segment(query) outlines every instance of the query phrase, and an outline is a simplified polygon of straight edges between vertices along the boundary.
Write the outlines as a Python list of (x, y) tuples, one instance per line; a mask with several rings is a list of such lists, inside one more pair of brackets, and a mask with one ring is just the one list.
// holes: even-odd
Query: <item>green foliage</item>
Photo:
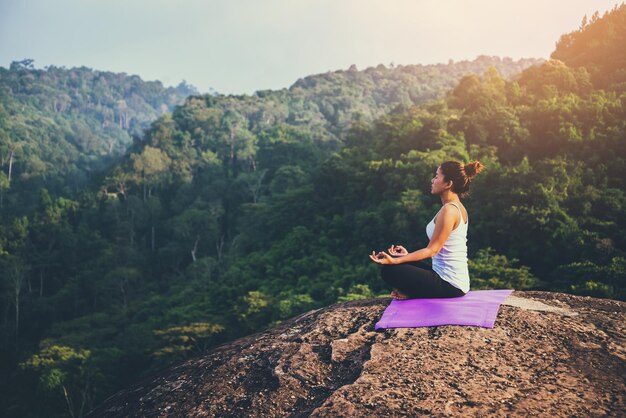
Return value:
[(308, 294), (294, 294), (291, 292), (284, 292), (287, 294), (281, 294), (278, 303), (278, 317), (281, 319), (287, 319), (292, 317), (301, 312), (306, 311), (313, 307), (315, 303), (314, 299)]
[(556, 273), (562, 278), (559, 284), (575, 294), (587, 295), (606, 298), (623, 298), (626, 287), (626, 277), (624, 273), (626, 270), (626, 258), (621, 257), (612, 257), (607, 264), (597, 264), (588, 260), (574, 262), (564, 265), (560, 265)]
[(196, 354), (205, 350), (214, 344), (216, 335), (222, 333), (225, 329), (223, 325), (203, 322), (194, 322), (187, 325), (169, 327), (163, 330), (155, 330), (154, 333), (161, 342), (160, 347), (152, 353), (158, 365), (166, 365), (174, 361), (183, 359), (191, 354)]
[(351, 286), (347, 293), (341, 296), (340, 295), (336, 302), (341, 302), (354, 300), (365, 299), (375, 297), (375, 295), (369, 287), (368, 285), (364, 284), (356, 284)]
[(505, 288), (519, 290), (531, 289), (536, 287), (539, 283), (538, 279), (530, 273), (528, 266), (514, 267), (520, 261), (515, 258), (509, 259), (504, 255), (496, 254), (493, 248), (488, 247), (478, 250), (474, 256), (468, 260), (468, 267), (470, 272), (471, 282), (471, 287), (475, 289), (500, 289)]
[(19, 62), (13, 62), (8, 69), (0, 67), (0, 152), (3, 156), (0, 185), (3, 190), (9, 187), (7, 156), (12, 158), (11, 182), (25, 183), (14, 198), (26, 202), (26, 196), (22, 194), (33, 186), (27, 182), (48, 182), (46, 186), (55, 193), (67, 194), (79, 188), (87, 187), (92, 172), (101, 169), (125, 152), (135, 137), (140, 135), (153, 121), (179, 104), (191, 93), (197, 93), (193, 87), (183, 84), (175, 88), (166, 88), (159, 82), (144, 82), (139, 77), (91, 70), (85, 67), (68, 69), (51, 66), (35, 70), (32, 59)]
[(250, 291), (244, 296), (243, 296), (239, 311), (239, 320), (251, 329), (257, 329), (270, 322), (271, 314), (271, 304), (270, 299), (267, 295), (260, 291)]
[(599, 282), (591, 281), (586, 281), (585, 283), (581, 284), (570, 285), (570, 291), (575, 294), (592, 296), (602, 298), (611, 298), (615, 294), (613, 286), (607, 285)]
[(623, 53), (623, 41), (626, 35), (626, 4), (615, 4), (611, 10), (605, 11), (602, 16), (596, 11), (589, 20), (585, 14), (578, 30), (562, 35), (556, 45), (555, 51), (551, 54), (551, 58), (561, 60), (570, 67), (575, 68), (585, 67), (590, 73), (596, 88), (601, 89), (616, 89), (624, 92), (626, 88), (626, 58)]
[(43, 344), (39, 352), (18, 365), (22, 370), (36, 374), (38, 378), (38, 386), (45, 394), (50, 393), (65, 400), (67, 413), (72, 417), (82, 417), (89, 410), (95, 406), (93, 402), (97, 384), (103, 377), (91, 360), (91, 351), (84, 349), (74, 349), (70, 347), (51, 344)]

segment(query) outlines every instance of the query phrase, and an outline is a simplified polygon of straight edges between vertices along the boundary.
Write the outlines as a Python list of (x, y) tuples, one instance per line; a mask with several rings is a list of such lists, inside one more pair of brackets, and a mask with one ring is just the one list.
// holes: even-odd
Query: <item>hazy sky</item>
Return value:
[(7, 68), (12, 61), (32, 58), (37, 69), (50, 65), (67, 67), (86, 66), (94, 69), (136, 74), (146, 80), (160, 80), (166, 85), (175, 85), (184, 79), (202, 92), (212, 89), (225, 94), (252, 93), (257, 90), (286, 88), (303, 76), (347, 68), (353, 63), (360, 69), (381, 64), (427, 64), (474, 59), (481, 54), (514, 58), (548, 58), (561, 34), (577, 29), (584, 15), (590, 17), (596, 9), (601, 15), (622, 1), (586, 0), (223, 0), (0, 0), (0, 66)]

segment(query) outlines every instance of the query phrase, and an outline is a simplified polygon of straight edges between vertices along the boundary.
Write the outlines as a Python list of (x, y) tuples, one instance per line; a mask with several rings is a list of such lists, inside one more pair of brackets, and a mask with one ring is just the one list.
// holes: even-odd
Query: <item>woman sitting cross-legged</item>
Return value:
[[(442, 207), (426, 227), (426, 233), (430, 241), (427, 247), (410, 253), (401, 245), (392, 245), (388, 250), (389, 254), (383, 252), (372, 252), (369, 256), (373, 261), (382, 265), (381, 276), (384, 281), (395, 288), (390, 295), (396, 299), (421, 298), (447, 298), (463, 296), (469, 291), (470, 283), (467, 260), (467, 241), (468, 215), (460, 200), (468, 192), (470, 182), (485, 166), (477, 161), (464, 165), (457, 161), (446, 161), (439, 166), (431, 182), (431, 194), (440, 196)], [(421, 260), (432, 257), (432, 267)]]

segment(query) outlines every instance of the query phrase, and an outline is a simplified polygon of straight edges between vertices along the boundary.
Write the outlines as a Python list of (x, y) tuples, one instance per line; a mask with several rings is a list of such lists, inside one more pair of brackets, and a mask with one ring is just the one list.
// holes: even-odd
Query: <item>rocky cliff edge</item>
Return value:
[(392, 299), (382, 298), (339, 303), (292, 318), (269, 330), (239, 339), (163, 370), (110, 397), (90, 413), (88, 417), (155, 417), (164, 416), (199, 417), (278, 417), (487, 416), (626, 417), (626, 366), (625, 322), (626, 302), (538, 291), (514, 291), (501, 306), (493, 329), (452, 325), (416, 328), (400, 328), (375, 331), (374, 326)]

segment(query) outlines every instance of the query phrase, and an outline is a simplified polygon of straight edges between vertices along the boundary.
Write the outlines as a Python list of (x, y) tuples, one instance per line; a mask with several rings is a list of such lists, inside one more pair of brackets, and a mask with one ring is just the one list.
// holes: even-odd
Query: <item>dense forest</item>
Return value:
[[(626, 5), (583, 19), (579, 29), (560, 38), (550, 60), (519, 60), (480, 57), (474, 61), (438, 65), (355, 68), (306, 77), (285, 90), (257, 92), (251, 96), (200, 95), (184, 83), (172, 90), (109, 73), (109, 89), (95, 90), (97, 74), (91, 70), (33, 69), (28, 60), (0, 70), (0, 183), (3, 193), (0, 228), (1, 325), (1, 414), (28, 417), (81, 416), (113, 392), (163, 367), (240, 336), (264, 329), (299, 313), (339, 301), (388, 295), (388, 289), (367, 254), (396, 243), (415, 251), (429, 243), (424, 228), (441, 203), (427, 192), (436, 166), (449, 159), (479, 160), (486, 166), (464, 201), (469, 214), (468, 253), (472, 289), (504, 288), (539, 289), (626, 300), (626, 240), (621, 232), (626, 225), (626, 65), (622, 46), (626, 33)], [(120, 99), (137, 105), (126, 114), (118, 108)], [(80, 172), (85, 181), (66, 186)], [(191, 94), (176, 107), (181, 94)], [(127, 100), (136, 85), (135, 100)]]

